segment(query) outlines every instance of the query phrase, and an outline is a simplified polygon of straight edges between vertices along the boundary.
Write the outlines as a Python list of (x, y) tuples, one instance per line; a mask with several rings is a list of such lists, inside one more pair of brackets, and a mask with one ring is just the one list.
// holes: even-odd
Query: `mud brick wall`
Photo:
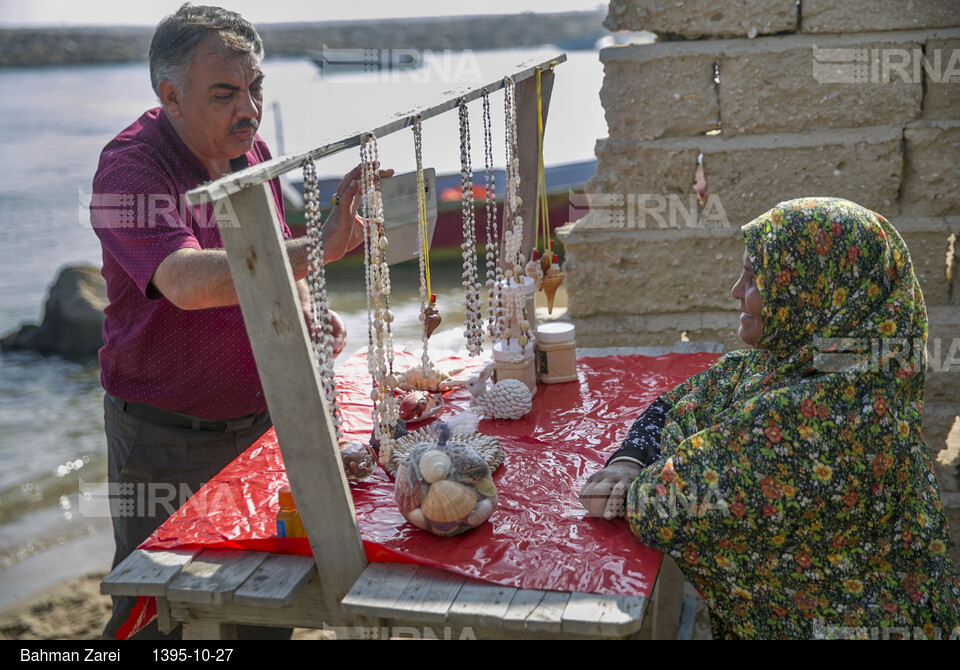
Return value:
[[(939, 358), (928, 373), (924, 427), (932, 453), (940, 451), (960, 409), (960, 344), (960, 310), (960, 270), (953, 244), (960, 231), (960, 4), (955, 0), (849, 0), (611, 0), (606, 26), (611, 30), (646, 30), (659, 35), (654, 43), (615, 45), (599, 52), (606, 72), (601, 94), (610, 136), (597, 140), (597, 171), (584, 189), (588, 215), (562, 229), (569, 296), (568, 316), (576, 325), (579, 346), (667, 345), (682, 337), (723, 342), (728, 349), (744, 346), (737, 340), (738, 309), (729, 292), (739, 273), (744, 244), (739, 227), (781, 201), (797, 197), (830, 195), (847, 198), (883, 214), (900, 230), (910, 250), (928, 307), (930, 346), (939, 343)], [(698, 205), (694, 188), (698, 163), (706, 179), (705, 201)], [(944, 486), (957, 492), (955, 478)]]

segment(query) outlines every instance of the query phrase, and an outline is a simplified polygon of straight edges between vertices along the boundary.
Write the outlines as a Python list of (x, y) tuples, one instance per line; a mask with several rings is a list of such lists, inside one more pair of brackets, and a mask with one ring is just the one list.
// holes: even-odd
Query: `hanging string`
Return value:
[(418, 210), (418, 225), (419, 267), (420, 284), (419, 289), (422, 351), (421, 362), (424, 376), (429, 376), (432, 367), (428, 351), (428, 343), (429, 335), (428, 331), (427, 314), (428, 299), (431, 295), (429, 257), (429, 233), (426, 210), (425, 183), (422, 160), (422, 120), (418, 115), (414, 120), (413, 129), (416, 166)]
[(535, 218), (537, 231), (534, 248), (538, 248), (541, 238), (543, 242), (544, 254), (549, 253), (550, 240), (549, 211), (546, 184), (543, 149), (544, 143), (544, 127), (542, 113), (541, 69), (537, 68), (536, 73), (536, 97), (538, 140), (538, 182)]

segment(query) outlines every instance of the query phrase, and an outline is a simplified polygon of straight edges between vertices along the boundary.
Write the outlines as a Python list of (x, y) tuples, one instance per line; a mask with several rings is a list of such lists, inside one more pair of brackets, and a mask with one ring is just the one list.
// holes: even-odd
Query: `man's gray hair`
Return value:
[(240, 54), (253, 53), (263, 59), (263, 47), (261, 39), (254, 27), (237, 13), (214, 6), (193, 6), (186, 2), (176, 13), (166, 16), (157, 27), (152, 40), (149, 55), (150, 76), (153, 89), (159, 95), (159, 83), (163, 80), (169, 81), (182, 92), (185, 83), (187, 70), (192, 62), (199, 44), (209, 35), (220, 35), (224, 49)]

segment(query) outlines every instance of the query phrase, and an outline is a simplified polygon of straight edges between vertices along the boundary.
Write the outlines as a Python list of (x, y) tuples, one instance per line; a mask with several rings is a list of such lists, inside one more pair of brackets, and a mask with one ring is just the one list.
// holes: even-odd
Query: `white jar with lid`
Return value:
[(531, 341), (522, 349), (515, 338), (508, 341), (503, 339), (493, 344), (493, 378), (494, 382), (506, 379), (516, 379), (524, 382), (530, 391), (531, 395), (535, 395), (537, 388), (537, 375), (534, 361), (535, 357), (535, 342)]
[(575, 327), (572, 323), (560, 322), (548, 322), (540, 325), (536, 330), (537, 370), (540, 381), (546, 384), (569, 382), (577, 380), (576, 359)]

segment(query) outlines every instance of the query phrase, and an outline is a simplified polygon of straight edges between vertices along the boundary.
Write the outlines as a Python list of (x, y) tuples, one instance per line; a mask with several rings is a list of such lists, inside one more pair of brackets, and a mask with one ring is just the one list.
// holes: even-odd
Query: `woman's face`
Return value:
[(739, 279), (732, 289), (732, 296), (739, 301), (740, 315), (740, 323), (738, 335), (743, 342), (754, 347), (759, 342), (761, 335), (761, 316), (762, 300), (750, 259), (745, 251), (743, 259), (743, 270)]

